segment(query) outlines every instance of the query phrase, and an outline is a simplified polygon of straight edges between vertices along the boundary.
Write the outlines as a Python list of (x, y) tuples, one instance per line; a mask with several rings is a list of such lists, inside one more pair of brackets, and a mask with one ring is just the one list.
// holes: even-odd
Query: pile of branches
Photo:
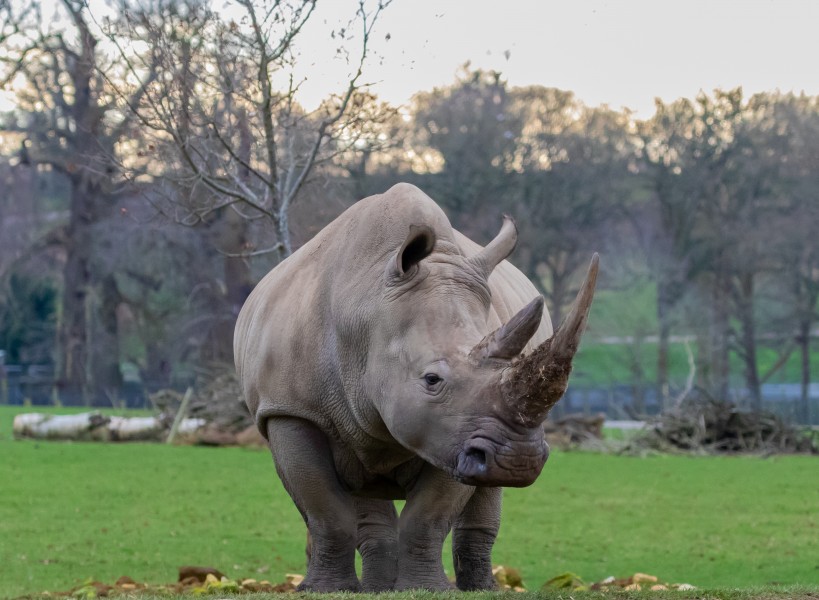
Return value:
[(731, 402), (716, 400), (703, 395), (696, 395), (685, 400), (677, 406), (662, 413), (650, 421), (644, 432), (634, 437), (625, 450), (632, 451), (651, 449), (663, 451), (680, 451), (704, 453), (738, 453), (759, 454), (804, 453), (814, 454), (819, 453), (819, 447), (816, 432), (790, 424), (771, 412), (743, 410)]
[(251, 416), (244, 401), (241, 386), (233, 366), (229, 366), (213, 369), (197, 384), (197, 394), (196, 401), (192, 403), (188, 413), (190, 417), (206, 419), (210, 423), (225, 431), (236, 433), (256, 424)]
[[(225, 366), (216, 366), (197, 382), (196, 391), (186, 410), (186, 417), (203, 419), (209, 424), (225, 432), (237, 433), (255, 424), (243, 400), (240, 384), (233, 368)], [(152, 394), (150, 400), (163, 417), (172, 421), (182, 403), (184, 394), (173, 390), (165, 389)]]
[[(265, 441), (259, 433), (257, 427), (244, 402), (240, 384), (232, 365), (214, 365), (197, 381), (196, 390), (185, 411), (186, 417), (205, 420), (206, 425), (195, 434), (189, 442), (198, 444), (218, 446), (235, 445), (265, 445)], [(155, 408), (160, 411), (162, 419), (171, 422), (181, 407), (185, 395), (173, 390), (161, 390), (150, 397)]]
[(579, 413), (573, 413), (554, 419), (550, 418), (545, 421), (543, 427), (547, 442), (552, 446), (565, 449), (597, 443), (603, 440), (603, 427), (605, 419), (605, 415), (599, 413), (594, 415), (587, 415)]

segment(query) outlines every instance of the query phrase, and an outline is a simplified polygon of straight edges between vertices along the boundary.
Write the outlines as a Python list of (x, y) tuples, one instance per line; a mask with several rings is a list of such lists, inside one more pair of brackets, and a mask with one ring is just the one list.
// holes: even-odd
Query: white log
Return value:
[(127, 417), (113, 416), (107, 426), (112, 441), (142, 441), (151, 440), (158, 441), (163, 437), (164, 427), (161, 421), (155, 417)]
[(13, 423), (13, 433), (15, 437), (26, 437), (38, 439), (67, 440), (104, 440), (108, 438), (108, 432), (105, 427), (110, 419), (96, 412), (90, 412), (71, 415), (51, 415), (36, 413), (19, 414), (15, 417)]
[[(167, 429), (162, 420), (156, 417), (127, 417), (117, 416), (107, 417), (95, 412), (72, 415), (54, 415), (39, 413), (27, 413), (16, 415), (13, 421), (13, 435), (17, 438), (25, 438), (55, 440), (99, 441), (161, 441), (165, 438)], [(180, 420), (178, 427), (178, 435), (191, 436), (205, 426), (207, 421), (201, 418), (186, 418)]]
[(207, 424), (206, 419), (200, 418), (183, 418), (179, 426), (177, 433), (179, 435), (189, 435), (196, 432)]

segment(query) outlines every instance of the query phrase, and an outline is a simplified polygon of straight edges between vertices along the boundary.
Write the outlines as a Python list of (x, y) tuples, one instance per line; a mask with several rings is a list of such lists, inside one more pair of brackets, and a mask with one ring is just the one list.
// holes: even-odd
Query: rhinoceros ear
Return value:
[(431, 254), (435, 245), (436, 237), (433, 230), (429, 227), (425, 225), (410, 225), (409, 232), (407, 237), (392, 259), (390, 265), (390, 270), (394, 276), (402, 277), (406, 277), (414, 273), (419, 262)]

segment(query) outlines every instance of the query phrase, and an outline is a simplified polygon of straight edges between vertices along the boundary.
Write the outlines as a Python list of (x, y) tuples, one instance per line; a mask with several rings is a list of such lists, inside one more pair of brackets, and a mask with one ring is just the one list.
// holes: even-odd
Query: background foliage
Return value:
[[(599, 398), (630, 388), (614, 414), (636, 417), (675, 403), (690, 377), (702, 392), (757, 407), (773, 399), (787, 415), (805, 422), (817, 419), (815, 378), (819, 248), (814, 226), (819, 220), (819, 98), (776, 92), (746, 96), (741, 89), (721, 90), (657, 105), (653, 117), (638, 120), (626, 110), (586, 106), (570, 91), (538, 86), (511, 88), (501, 74), (464, 67), (450, 86), (419, 92), (408, 107), (389, 107), (369, 92), (362, 78), (378, 16), (388, 3), (361, 3), (334, 35), (350, 69), (347, 82), (312, 111), (299, 104), (299, 80), (294, 78), (300, 33), (316, 3), (236, 0), (233, 13), (213, 12), (206, 3), (163, 0), (116, 4), (108, 17), (98, 20), (81, 1), (62, 0), (59, 21), (43, 22), (43, 5), (2, 0), (0, 83), (17, 92), (17, 108), (0, 119), (0, 346), (7, 362), (45, 364), (54, 373), (11, 398), (103, 405), (144, 402), (146, 390), (189, 384), (214, 361), (231, 362), (232, 324), (247, 294), (260, 277), (356, 200), (404, 180), (418, 185), (445, 208), (454, 226), (484, 244), (497, 230), (501, 212), (516, 216), (521, 239), (512, 261), (528, 274), (546, 297), (554, 320), (561, 319), (592, 251), (604, 256), (603, 281), (574, 387), (597, 387)], [(777, 398), (766, 383), (793, 384)], [(601, 407), (581, 398), (574, 406)]]

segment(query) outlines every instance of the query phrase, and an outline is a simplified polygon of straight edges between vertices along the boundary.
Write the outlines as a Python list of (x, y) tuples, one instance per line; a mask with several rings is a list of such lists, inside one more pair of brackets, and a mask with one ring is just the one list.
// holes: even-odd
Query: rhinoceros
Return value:
[[(419, 188), (400, 183), (384, 193), (357, 202), (264, 277), (249, 296), (237, 320), (234, 343), (235, 361), (247, 406), (269, 444), (279, 476), (306, 523), (312, 544), (302, 589), (316, 591), (357, 590), (450, 589), (442, 564), (442, 545), (450, 530), (457, 587), (463, 590), (494, 589), (490, 552), (499, 529), (502, 486), (527, 486), (536, 480), (550, 453), (541, 426), (551, 407), (563, 394), (592, 300), (597, 272), (596, 253), (572, 311), (554, 335), (542, 296), (525, 276), (505, 260), (516, 244), (516, 226), (506, 216), (498, 235), (483, 249), (453, 228), (442, 209)], [(355, 567), (355, 550), (362, 556), (362, 577), (359, 583)], [(396, 499), (407, 500), (399, 517), (393, 504)]]

